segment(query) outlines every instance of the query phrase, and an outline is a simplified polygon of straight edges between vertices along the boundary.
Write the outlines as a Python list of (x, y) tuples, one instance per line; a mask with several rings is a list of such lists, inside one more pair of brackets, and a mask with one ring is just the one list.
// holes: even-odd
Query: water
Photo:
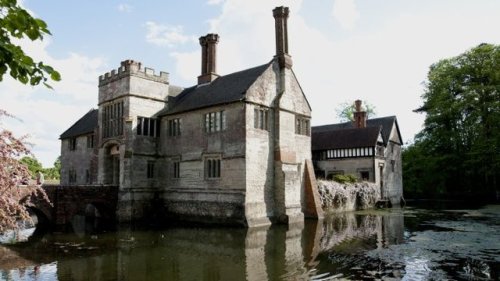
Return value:
[(369, 210), (334, 215), (320, 222), (308, 221), (304, 224), (257, 229), (180, 226), (156, 230), (135, 230), (125, 227), (111, 231), (96, 230), (96, 225), (81, 219), (75, 221), (74, 228), (77, 233), (49, 233), (41, 235), (36, 233), (25, 242), (9, 246), (0, 246), (0, 280), (248, 280), (500, 280), (500, 205), (490, 205), (479, 208), (438, 210), (422, 208), (412, 208), (385, 210)]

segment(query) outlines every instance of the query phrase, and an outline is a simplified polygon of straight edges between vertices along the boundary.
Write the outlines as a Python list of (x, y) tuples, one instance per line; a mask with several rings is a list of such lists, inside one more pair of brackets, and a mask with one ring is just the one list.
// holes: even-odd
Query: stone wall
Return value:
[[(308, 130), (310, 133), (310, 124), (311, 110), (306, 98), (292, 70), (287, 68), (280, 69), (279, 88), (275, 113), (276, 119), (275, 124), (276, 128), (275, 153), (276, 157), (275, 161), (276, 209), (279, 213), (279, 221), (289, 223), (303, 220), (303, 206), (305, 206), (304, 192), (305, 186), (305, 175), (304, 171), (306, 159), (311, 159), (311, 144), (310, 135), (298, 135), (296, 128), (298, 118), (308, 120)], [(285, 215), (287, 220), (282, 220)]]
[[(297, 117), (310, 118), (311, 113), (309, 105), (293, 72), (289, 69), (280, 70), (277, 63), (273, 63), (257, 80), (248, 90), (246, 99), (249, 103), (246, 112), (247, 128), (246, 145), (247, 180), (246, 209), (247, 219), (252, 222), (248, 224), (259, 225), (269, 223), (269, 220), (290, 222), (303, 219), (302, 207), (304, 203), (304, 196), (303, 191), (305, 187), (304, 170), (305, 160), (310, 158), (310, 136), (297, 135), (295, 129)], [(264, 130), (254, 127), (255, 109), (267, 110), (268, 116), (268, 129)]]
[(73, 185), (69, 186), (61, 185), (44, 185), (43, 187), (52, 205), (47, 204), (45, 200), (38, 198), (34, 200), (34, 208), (40, 210), (53, 225), (62, 225), (69, 224), (75, 215), (85, 216), (88, 204), (94, 206), (98, 211), (101, 218), (105, 219), (114, 220), (117, 203), (118, 187), (116, 186), (88, 185)]
[[(87, 136), (91, 135), (93, 134), (88, 134), (75, 137), (76, 141), (76, 146), (75, 150), (70, 150), (69, 145), (71, 138), (61, 140), (61, 184), (66, 185), (72, 185), (91, 184), (97, 182), (96, 168), (97, 162), (97, 151), (95, 147), (97, 146), (97, 137), (94, 137), (94, 147), (87, 147)], [(74, 170), (76, 173), (76, 181), (71, 183), (69, 181), (69, 176), (70, 170)], [(88, 178), (86, 177), (88, 172)]]
[(373, 208), (380, 197), (380, 191), (379, 186), (373, 183), (367, 182), (350, 183), (342, 184), (334, 181), (318, 180), (318, 190), (320, 195), (322, 208), (325, 213), (342, 213), (342, 212), (358, 210)]
[(401, 198), (403, 195), (402, 169), (401, 146), (399, 136), (396, 125), (394, 125), (385, 151), (384, 179), (385, 186), (384, 195), (390, 200), (393, 205), (399, 205)]
[[(246, 182), (245, 173), (245, 104), (241, 102), (207, 108), (174, 115), (165, 116), (162, 120), (160, 154), (164, 164), (162, 176), (163, 197), (166, 210), (172, 217), (181, 215), (186, 219), (245, 224), (244, 206)], [(204, 114), (219, 111), (225, 111), (226, 129), (222, 131), (206, 133)], [(221, 160), (220, 178), (207, 178), (205, 171), (205, 162), (206, 158), (217, 158)], [(181, 118), (181, 134), (177, 136), (168, 136), (168, 120)], [(173, 165), (174, 161), (179, 161), (180, 171), (180, 178), (173, 178)]]

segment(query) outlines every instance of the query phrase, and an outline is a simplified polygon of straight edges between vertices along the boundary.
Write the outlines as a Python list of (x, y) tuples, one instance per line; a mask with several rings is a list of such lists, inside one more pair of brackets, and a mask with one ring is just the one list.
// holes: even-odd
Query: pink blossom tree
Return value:
[[(26, 136), (18, 138), (13, 135), (11, 131), (4, 129), (0, 123), (0, 234), (11, 229), (17, 229), (19, 226), (18, 221), (32, 221), (27, 208), (32, 205), (32, 199), (39, 198), (49, 201), (45, 191), (39, 186), (29, 184), (25, 185), (21, 185), (25, 180), (30, 178), (30, 174), (28, 168), (18, 160), (23, 156), (32, 154), (26, 144)], [(13, 117), (0, 108), (0, 121), (4, 117)]]

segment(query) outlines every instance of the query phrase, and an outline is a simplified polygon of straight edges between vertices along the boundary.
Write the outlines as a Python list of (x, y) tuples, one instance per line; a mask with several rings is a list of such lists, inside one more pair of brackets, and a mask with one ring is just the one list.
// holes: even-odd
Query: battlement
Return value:
[(99, 76), (99, 86), (102, 86), (122, 78), (129, 75), (135, 76), (154, 81), (167, 84), (169, 83), (169, 74), (161, 70), (159, 75), (156, 75), (154, 69), (146, 67), (142, 69), (142, 63), (137, 61), (131, 60), (126, 60), (121, 62), (120, 67), (104, 74), (104, 75)]

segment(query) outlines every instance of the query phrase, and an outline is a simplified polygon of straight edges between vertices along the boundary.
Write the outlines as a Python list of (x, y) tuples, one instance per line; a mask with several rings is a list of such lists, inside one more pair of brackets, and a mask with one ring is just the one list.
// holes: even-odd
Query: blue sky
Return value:
[(23, 121), (3, 120), (4, 125), (19, 135), (29, 134), (35, 156), (46, 166), (51, 166), (60, 153), (59, 135), (92, 108), (96, 108), (98, 76), (118, 67), (122, 60), (131, 59), (140, 61), (147, 67), (169, 72), (171, 83), (180, 86), (189, 86), (195, 83), (200, 70), (200, 49), (197, 38), (211, 31), (220, 34), (218, 49), (218, 72), (222, 75), (268, 62), (274, 55), (274, 27), (272, 13), (274, 6), (290, 6), (289, 31), (290, 54), (293, 58), (294, 70), (313, 109), (313, 126), (337, 122), (334, 109), (342, 103), (360, 98), (376, 106), (377, 116), (397, 115), (404, 141), (410, 141), (421, 128), (424, 116), (411, 112), (422, 103), (423, 86), (429, 66), (443, 58), (455, 56), (483, 42), (499, 44), (500, 38), (500, 0), (419, 0), (313, 0), (278, 1), (272, 0), (117, 1), (46, 1), (24, 0), (21, 4), (34, 14), (47, 22), (53, 35), (41, 42), (33, 43), (24, 41), (19, 43), (35, 58), (51, 64), (61, 72), (63, 81), (53, 84), (53, 91), (40, 87), (28, 87), (7, 79), (0, 84), (0, 106)]

